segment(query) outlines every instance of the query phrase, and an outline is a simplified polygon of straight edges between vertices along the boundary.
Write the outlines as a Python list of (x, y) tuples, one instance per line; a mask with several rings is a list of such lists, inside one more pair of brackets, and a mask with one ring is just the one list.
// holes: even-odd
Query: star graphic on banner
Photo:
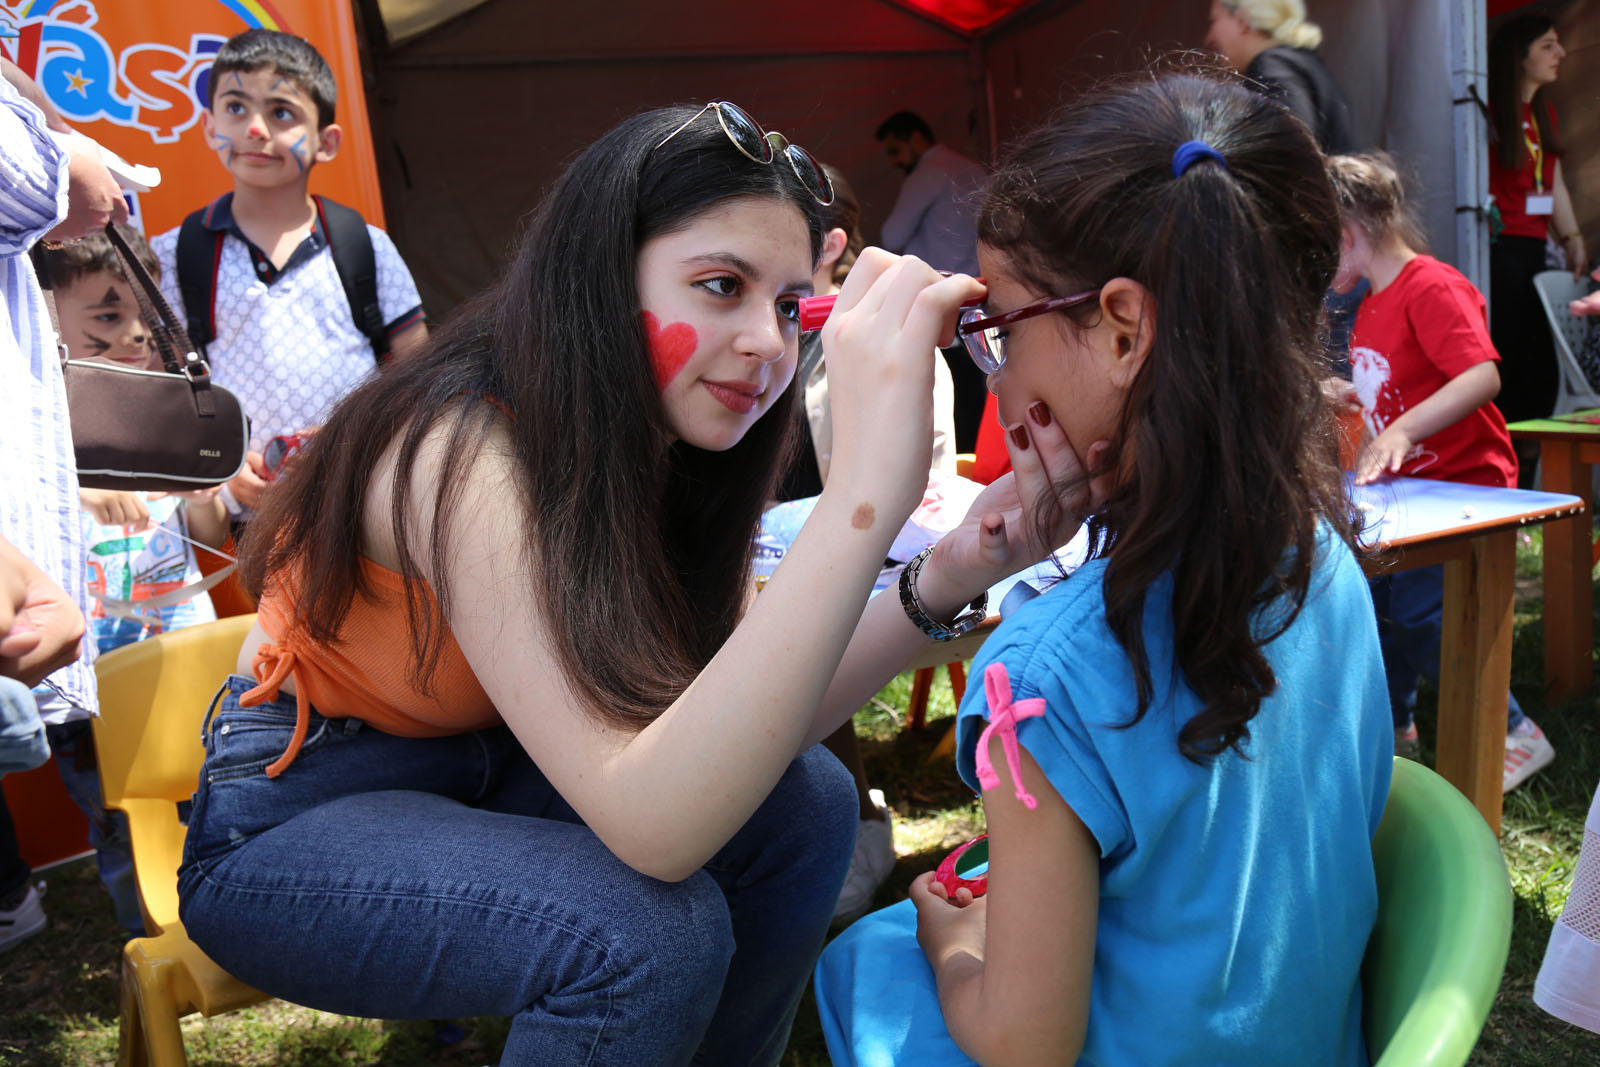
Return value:
[(75, 92), (86, 99), (88, 86), (93, 83), (93, 79), (85, 78), (80, 69), (67, 74), (68, 83), (68, 91)]

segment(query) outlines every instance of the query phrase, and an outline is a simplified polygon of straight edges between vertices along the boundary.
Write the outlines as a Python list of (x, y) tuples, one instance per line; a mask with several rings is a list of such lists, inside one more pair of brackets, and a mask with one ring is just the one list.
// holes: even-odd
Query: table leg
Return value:
[(1590, 536), (1593, 495), (1590, 465), (1579, 460), (1576, 443), (1544, 440), (1541, 445), (1541, 479), (1545, 491), (1570, 493), (1584, 498), (1586, 513), (1544, 525), (1543, 580), (1543, 617), (1547, 698), (1554, 705), (1588, 691), (1592, 682), (1591, 650), (1593, 639), (1591, 570), (1593, 561)]
[(1507, 698), (1511, 659), (1515, 548), (1515, 530), (1501, 530), (1473, 539), (1468, 556), (1445, 563), (1437, 757), (1437, 770), (1474, 804), (1497, 835), (1500, 827)]

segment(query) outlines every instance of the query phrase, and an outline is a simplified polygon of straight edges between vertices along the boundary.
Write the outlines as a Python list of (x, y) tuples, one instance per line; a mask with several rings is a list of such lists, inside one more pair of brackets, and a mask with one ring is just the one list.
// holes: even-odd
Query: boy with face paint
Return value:
[[(249, 515), (266, 485), (261, 450), (270, 438), (319, 425), (333, 405), (375, 370), (374, 343), (356, 323), (331, 251), (325, 221), (325, 201), (308, 193), (313, 167), (336, 158), (344, 132), (334, 120), (337, 91), (332, 71), (321, 55), (305, 40), (279, 31), (249, 30), (229, 40), (217, 54), (207, 84), (209, 108), (200, 115), (204, 138), (232, 179), (233, 189), (198, 214), (206, 235), (214, 238), (211, 318), (215, 336), (205, 348), (214, 379), (237, 394), (253, 422), (248, 467), (224, 488), (224, 499), (235, 518)], [(390, 359), (403, 359), (426, 340), (425, 317), (412, 276), (385, 232), (369, 225), (379, 307)], [(178, 228), (156, 237), (151, 243), (164, 269), (163, 290), (175, 308), (185, 306), (178, 274)]]
[[(154, 354), (146, 327), (118, 254), (104, 234), (96, 233), (77, 241), (43, 249), (43, 264), (54, 296), (62, 341), (71, 359), (105, 361), (142, 369), (151, 366)], [(124, 224), (117, 228), (146, 269), (156, 276), (161, 270), (142, 235)]]

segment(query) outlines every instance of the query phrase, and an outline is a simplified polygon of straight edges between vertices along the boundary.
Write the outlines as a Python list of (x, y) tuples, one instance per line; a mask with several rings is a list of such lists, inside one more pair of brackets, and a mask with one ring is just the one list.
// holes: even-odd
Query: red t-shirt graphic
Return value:
[[(1352, 378), (1367, 427), (1375, 435), (1444, 386), (1451, 379), (1481, 362), (1499, 360), (1488, 333), (1484, 296), (1457, 270), (1427, 255), (1417, 255), (1384, 290), (1367, 295), (1358, 312), (1351, 339)], [(1518, 466), (1504, 418), (1492, 401), (1413, 446), (1398, 474), (1501, 488), (1516, 487)]]

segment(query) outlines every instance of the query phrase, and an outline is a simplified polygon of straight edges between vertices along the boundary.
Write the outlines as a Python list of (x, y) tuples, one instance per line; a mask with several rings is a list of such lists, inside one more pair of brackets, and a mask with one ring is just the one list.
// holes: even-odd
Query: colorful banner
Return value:
[(0, 0), (0, 51), (38, 83), (67, 121), (129, 161), (160, 168), (162, 184), (146, 194), (129, 194), (135, 223), (151, 236), (175, 226), (188, 213), (232, 188), (229, 176), (205, 144), (199, 122), (213, 56), (229, 37), (252, 27), (282, 30), (307, 38), (332, 65), (339, 92), (336, 119), (345, 132), (339, 157), (314, 169), (310, 188), (359, 210), (371, 223), (383, 225), (382, 205), (361, 78), (354, 22), (350, 4), (313, 0)]

